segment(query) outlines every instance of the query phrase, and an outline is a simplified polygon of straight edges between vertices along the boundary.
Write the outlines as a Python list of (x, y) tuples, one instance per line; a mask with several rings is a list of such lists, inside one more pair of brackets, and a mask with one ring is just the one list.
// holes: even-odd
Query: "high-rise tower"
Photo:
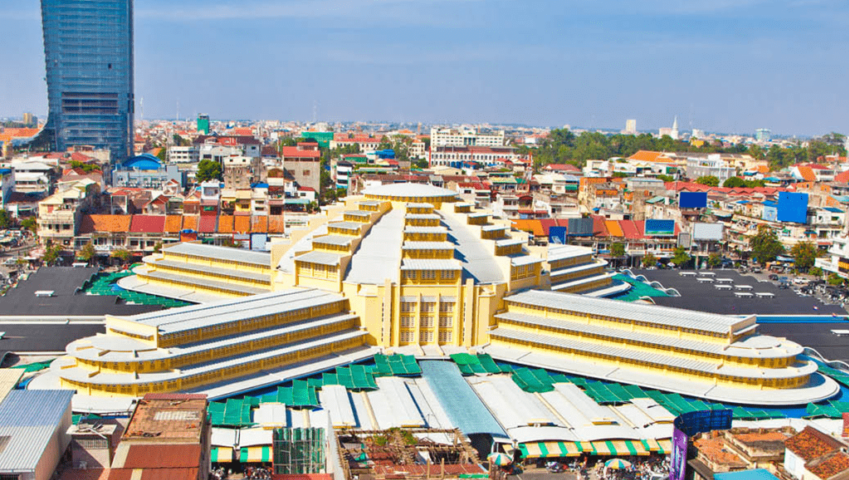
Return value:
[(85, 145), (110, 149), (112, 161), (120, 161), (132, 154), (134, 105), (133, 0), (41, 0), (41, 6), (48, 92), (49, 115), (44, 134), (49, 137), (50, 148), (63, 152), (70, 146)]

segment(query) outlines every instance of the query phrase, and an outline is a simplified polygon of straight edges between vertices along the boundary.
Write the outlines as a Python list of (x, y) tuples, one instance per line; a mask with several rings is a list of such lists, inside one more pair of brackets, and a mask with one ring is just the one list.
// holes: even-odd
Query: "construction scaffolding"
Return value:
[(280, 428), (273, 431), (273, 474), (313, 474), (325, 472), (325, 431), (321, 428)]

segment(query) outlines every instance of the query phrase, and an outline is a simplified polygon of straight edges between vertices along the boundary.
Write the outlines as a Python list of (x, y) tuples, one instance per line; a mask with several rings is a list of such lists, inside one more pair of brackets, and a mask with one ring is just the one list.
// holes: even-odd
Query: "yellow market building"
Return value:
[[(147, 258), (126, 288), (196, 300), (217, 299), (204, 314), (182, 323), (179, 333), (170, 331), (153, 314), (107, 319), (107, 334), (71, 343), (65, 356), (52, 367), (66, 385), (97, 395), (135, 395), (157, 391), (196, 391), (209, 384), (308, 361), (323, 361), (337, 352), (368, 349), (405, 349), (420, 355), (438, 356), (461, 349), (484, 350), (497, 358), (614, 380), (616, 371), (628, 378), (615, 380), (723, 401), (753, 403), (755, 391), (791, 392), (771, 397), (778, 403), (802, 403), (832, 396), (838, 385), (816, 373), (816, 364), (796, 358), (802, 348), (790, 341), (757, 335), (754, 318), (745, 319), (600, 299), (620, 287), (612, 283), (603, 261), (593, 259), (589, 249), (567, 246), (531, 247), (526, 234), (510, 231), (509, 224), (460, 201), (455, 191), (427, 185), (395, 184), (370, 188), (313, 218), (306, 228), (290, 231), (288, 241), (272, 243), (270, 254), (188, 243), (166, 246), (161, 253)], [(299, 313), (296, 322), (253, 318), (252, 300), (299, 294), (318, 295), (332, 304), (333, 311)], [(301, 346), (336, 333), (343, 336), (306, 352)], [(280, 327), (288, 336), (257, 340), (263, 331)], [(230, 341), (247, 342), (245, 349), (219, 344), (218, 331)], [(255, 361), (254, 356), (277, 349), (289, 353)], [(328, 326), (308, 322), (328, 316), (341, 319)], [(219, 317), (231, 318), (235, 311), (244, 312), (234, 324), (218, 322)], [(286, 312), (291, 306), (284, 301), (271, 308)], [(189, 374), (197, 364), (207, 369), (203, 374)], [(202, 305), (185, 308), (188, 313), (204, 311)], [(658, 315), (673, 310), (665, 324)], [(628, 315), (640, 310), (639, 319)]]

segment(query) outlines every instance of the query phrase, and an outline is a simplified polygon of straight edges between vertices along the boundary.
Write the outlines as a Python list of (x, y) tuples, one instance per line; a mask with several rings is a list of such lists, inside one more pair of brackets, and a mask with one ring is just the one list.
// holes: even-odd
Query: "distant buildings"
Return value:
[(755, 139), (759, 142), (769, 142), (771, 139), (771, 130), (766, 128), (761, 128), (756, 130)]
[(471, 146), (486, 147), (500, 147), (505, 145), (505, 131), (501, 131), (481, 133), (475, 130), (459, 130), (447, 128), (431, 128), (431, 147), (443, 147), (447, 146), (458, 147), (467, 147)]
[(625, 134), (635, 134), (637, 133), (636, 122), (637, 124), (636, 119), (627, 119), (626, 122), (625, 130), (622, 132)]
[(320, 152), (317, 144), (313, 143), (299, 143), (294, 147), (282, 147), (282, 160), (284, 169), (291, 173), (298, 185), (311, 188), (318, 192), (321, 190), (320, 169)]
[(210, 119), (208, 115), (204, 114), (199, 114), (197, 120), (197, 132), (205, 135), (209, 135), (210, 131)]
[(112, 180), (115, 187), (162, 189), (164, 185), (171, 181), (177, 182), (181, 188), (185, 186), (184, 174), (180, 172), (177, 166), (164, 164), (157, 158), (149, 154), (144, 154), (129, 159), (114, 168), (112, 175)]
[(112, 161), (122, 161), (132, 154), (134, 102), (133, 4), (132, 0), (118, 0), (94, 7), (87, 0), (43, 0), (41, 4), (43, 26), (49, 111), (45, 132), (53, 149), (63, 151), (74, 145), (87, 145), (110, 149)]

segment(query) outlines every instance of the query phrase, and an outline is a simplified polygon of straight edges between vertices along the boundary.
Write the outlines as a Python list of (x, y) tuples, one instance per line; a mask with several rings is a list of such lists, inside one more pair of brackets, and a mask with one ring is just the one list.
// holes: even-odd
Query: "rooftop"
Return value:
[(367, 196), (406, 197), (420, 197), (424, 198), (429, 197), (438, 197), (453, 198), (457, 196), (456, 191), (425, 184), (403, 183), (397, 184), (389, 184), (367, 188), (362, 192)]
[(205, 395), (192, 395), (178, 394), (174, 395), (161, 394), (157, 395), (148, 395), (138, 402), (136, 409), (123, 435), (121, 440), (146, 440), (153, 438), (160, 440), (177, 440), (194, 441), (199, 444), (206, 415), (207, 400)]
[(559, 309), (593, 315), (626, 319), (651, 324), (658, 324), (684, 328), (689, 328), (716, 333), (727, 334), (744, 321), (739, 317), (711, 314), (674, 308), (623, 302), (608, 299), (594, 298), (573, 294), (542, 291), (528, 291), (507, 297), (504, 300), (554, 309)]
[(270, 268), (271, 261), (269, 253), (258, 252), (237, 248), (224, 247), (183, 242), (165, 248), (170, 253), (208, 257), (215, 257), (236, 262), (258, 265)]

